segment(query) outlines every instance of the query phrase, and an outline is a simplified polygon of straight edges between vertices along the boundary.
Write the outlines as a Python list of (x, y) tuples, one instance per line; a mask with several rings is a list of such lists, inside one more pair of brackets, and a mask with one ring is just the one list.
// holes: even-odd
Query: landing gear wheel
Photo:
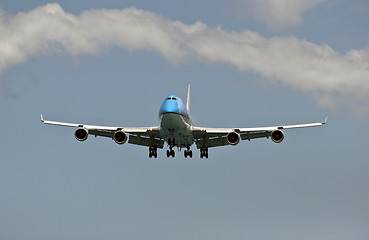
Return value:
[(208, 158), (208, 148), (201, 148), (200, 151), (200, 158), (204, 158), (202, 157)]
[(149, 158), (153, 158), (151, 157), (157, 158), (157, 148), (155, 147), (149, 147)]
[(184, 152), (184, 156), (186, 159), (189, 155), (190, 158), (192, 158), (192, 150), (185, 150)]
[(175, 153), (174, 150), (167, 150), (166, 154), (168, 158), (171, 156), (174, 158), (175, 157)]

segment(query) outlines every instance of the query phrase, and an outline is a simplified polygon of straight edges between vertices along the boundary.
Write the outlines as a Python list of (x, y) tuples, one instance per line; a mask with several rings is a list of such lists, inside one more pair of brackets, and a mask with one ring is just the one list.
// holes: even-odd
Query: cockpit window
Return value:
[(168, 97), (167, 100), (177, 100), (177, 98), (173, 97)]

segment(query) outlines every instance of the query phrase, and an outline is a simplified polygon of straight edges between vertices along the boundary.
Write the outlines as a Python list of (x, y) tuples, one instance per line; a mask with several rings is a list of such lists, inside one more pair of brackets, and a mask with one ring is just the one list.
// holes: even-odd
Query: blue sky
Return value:
[[(115, 1), (60, 1), (51, 3), (32, 1), (0, 1), (0, 106), (2, 131), (0, 136), (0, 239), (8, 239), (211, 239), (368, 239), (369, 207), (368, 117), (369, 113), (369, 32), (366, 25), (369, 20), (369, 5), (367, 1), (324, 0), (304, 1), (233, 0), (229, 1)], [(191, 113), (196, 125), (214, 127), (246, 127), (301, 123), (320, 121), (329, 116), (329, 123), (322, 128), (301, 129), (285, 131), (285, 139), (280, 145), (265, 139), (209, 150), (209, 160), (200, 160), (198, 151), (194, 149), (194, 158), (186, 160), (180, 152), (175, 159), (166, 159), (164, 150), (158, 152), (158, 160), (148, 159), (148, 150), (143, 147), (116, 144), (111, 139), (90, 137), (83, 143), (75, 141), (72, 128), (45, 126), (40, 123), (39, 114), (44, 113), (44, 119), (101, 125), (124, 126), (152, 126), (158, 124), (158, 112), (162, 101), (168, 94), (176, 94), (184, 99), (189, 82), (191, 86)]]

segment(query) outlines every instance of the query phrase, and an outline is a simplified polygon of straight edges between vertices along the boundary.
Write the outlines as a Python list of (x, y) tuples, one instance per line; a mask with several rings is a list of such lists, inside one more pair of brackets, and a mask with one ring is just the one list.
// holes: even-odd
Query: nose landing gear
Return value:
[(204, 147), (202, 148), (200, 148), (200, 158), (204, 158), (202, 157), (208, 158), (208, 148)]
[[(168, 143), (170, 150), (167, 150), (166, 154), (169, 159), (170, 156), (174, 158), (175, 157), (175, 153), (173, 149), (174, 146), (176, 145), (175, 140), (174, 138), (169, 138), (168, 141)], [(173, 136), (173, 133), (172, 134)]]

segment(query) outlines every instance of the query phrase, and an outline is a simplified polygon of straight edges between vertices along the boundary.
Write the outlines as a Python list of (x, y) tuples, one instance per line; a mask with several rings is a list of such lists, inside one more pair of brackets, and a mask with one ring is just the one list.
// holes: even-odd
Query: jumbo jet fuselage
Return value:
[(168, 144), (173, 154), (172, 147), (176, 146), (181, 147), (185, 147), (189, 149), (194, 142), (192, 131), (193, 122), (188, 110), (183, 103), (181, 99), (174, 95), (169, 95), (164, 101), (161, 106), (159, 114), (160, 130), (161, 134), (164, 139)]

